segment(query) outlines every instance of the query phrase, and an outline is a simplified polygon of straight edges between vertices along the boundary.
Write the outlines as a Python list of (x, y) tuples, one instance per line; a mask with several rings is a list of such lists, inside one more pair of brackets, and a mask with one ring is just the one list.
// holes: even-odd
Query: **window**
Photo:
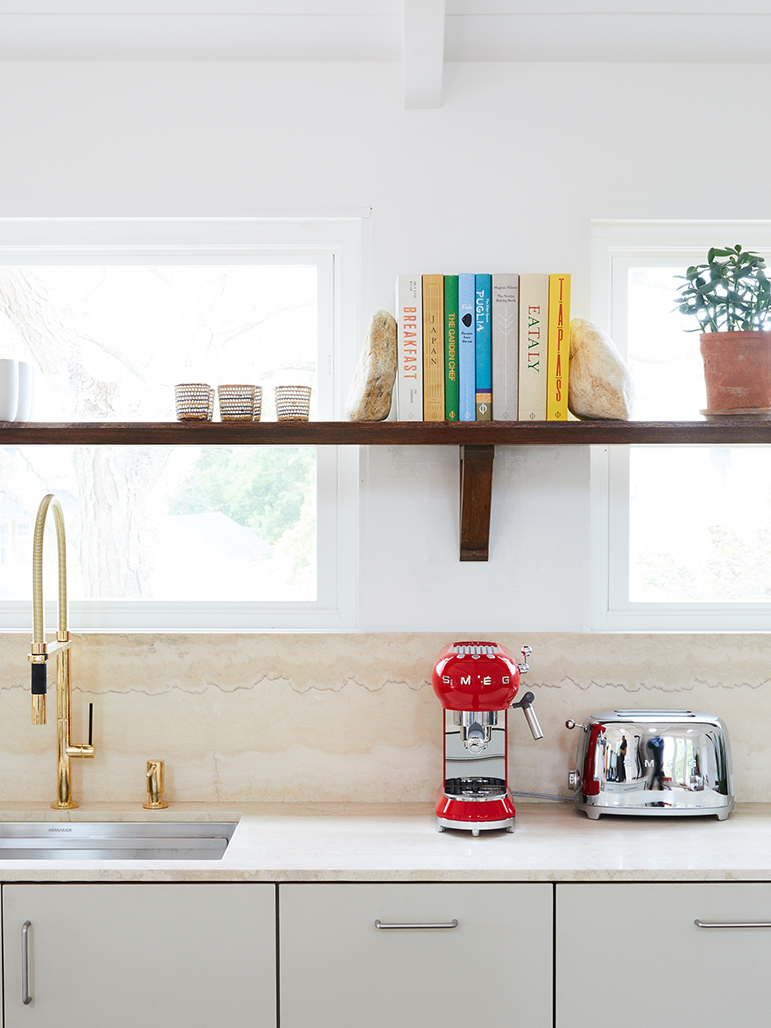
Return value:
[[(34, 421), (174, 421), (174, 383), (255, 383), (263, 388), (263, 419), (274, 420), (273, 387), (281, 383), (312, 386), (311, 418), (333, 419), (344, 380), (340, 337), (356, 310), (360, 225), (355, 218), (324, 220), (0, 221), (0, 356), (26, 360), (36, 368)], [(31, 563), (29, 528), (43, 494), (53, 491), (63, 503), (67, 530), (70, 619), (73, 630), (126, 630), (351, 627), (355, 617), (355, 457), (333, 447), (204, 447), (19, 447), (0, 450), (0, 536), (3, 540), (0, 597), (4, 626), (28, 627)], [(55, 597), (55, 558), (52, 552), (43, 566), (47, 597)], [(53, 524), (45, 536), (53, 548)]]
[[(771, 455), (768, 447), (637, 446), (598, 448), (592, 456), (592, 511), (598, 515), (592, 534), (592, 627), (600, 629), (689, 630), (767, 630), (771, 611)], [(629, 362), (636, 386), (635, 420), (697, 420), (706, 404), (698, 332), (674, 310), (678, 276), (690, 264), (703, 263), (709, 246), (740, 244), (771, 257), (771, 223), (604, 222), (593, 225), (593, 319), (606, 328)]]

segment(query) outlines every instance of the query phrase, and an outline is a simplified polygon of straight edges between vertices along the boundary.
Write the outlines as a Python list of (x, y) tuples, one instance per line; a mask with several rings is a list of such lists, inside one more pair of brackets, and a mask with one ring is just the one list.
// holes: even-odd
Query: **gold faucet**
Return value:
[[(93, 704), (89, 711), (89, 743), (79, 745), (71, 743), (71, 703), (70, 658), (71, 638), (68, 630), (66, 564), (66, 544), (63, 511), (59, 500), (49, 493), (42, 501), (38, 510), (33, 539), (33, 635), (29, 657), (31, 664), (32, 723), (39, 726), (46, 723), (47, 662), (49, 655), (56, 655), (57, 677), (57, 702), (58, 800), (50, 805), (54, 809), (73, 809), (79, 805), (72, 798), (70, 760), (74, 757), (93, 757), (92, 732)], [(57, 538), (58, 564), (58, 627), (55, 643), (46, 644), (45, 639), (42, 578), (43, 542), (46, 519), (49, 508), (53, 511)]]

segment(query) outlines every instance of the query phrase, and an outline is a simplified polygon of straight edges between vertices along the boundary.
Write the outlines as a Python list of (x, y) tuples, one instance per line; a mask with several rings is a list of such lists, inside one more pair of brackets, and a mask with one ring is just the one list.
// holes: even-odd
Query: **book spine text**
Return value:
[(491, 420), (492, 416), (492, 351), (491, 346), (492, 336), (491, 313), (491, 274), (477, 274), (475, 278), (475, 344), (476, 366), (476, 421)]
[(458, 275), (459, 309), (459, 328), (458, 351), (459, 375), (459, 421), (476, 421), (475, 393), (476, 389), (474, 307), (475, 276), (469, 272)]
[(519, 372), (519, 420), (541, 421), (546, 419), (546, 384), (549, 278), (548, 274), (520, 274), (519, 292), (520, 329), (519, 336), (520, 367)]
[(443, 275), (422, 275), (423, 301), (423, 354), (424, 394), (423, 421), (443, 421), (445, 417), (444, 391), (445, 369), (444, 342), (444, 309), (443, 296), (444, 292)]
[(445, 334), (445, 419), (449, 421), (457, 421), (459, 417), (458, 335), (458, 323), (459, 319), (458, 300), (458, 275), (446, 275), (444, 279), (444, 312)]
[(547, 380), (547, 420), (567, 421), (568, 415), (569, 330), (570, 308), (570, 274), (551, 274), (549, 281), (549, 314)]
[(518, 420), (519, 338), (519, 315), (518, 310), (519, 276), (515, 274), (493, 274), (492, 280), (492, 420), (513, 421)]
[(398, 421), (423, 421), (423, 370), (422, 347), (422, 302), (421, 279), (419, 275), (399, 275), (397, 279), (396, 292), (398, 343), (397, 408)]

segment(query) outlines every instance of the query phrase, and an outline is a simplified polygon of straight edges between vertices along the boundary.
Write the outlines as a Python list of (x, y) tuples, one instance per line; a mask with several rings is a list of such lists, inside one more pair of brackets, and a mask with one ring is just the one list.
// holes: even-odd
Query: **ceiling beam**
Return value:
[(404, 41), (403, 45), (404, 101), (405, 108), (440, 108), (442, 102), (445, 20), (445, 0), (404, 0)]

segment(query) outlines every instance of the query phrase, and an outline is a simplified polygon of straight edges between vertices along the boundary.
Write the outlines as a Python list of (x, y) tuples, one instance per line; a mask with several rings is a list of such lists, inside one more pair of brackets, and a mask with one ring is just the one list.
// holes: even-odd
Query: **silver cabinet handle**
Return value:
[(22, 981), (21, 985), (22, 995), (22, 1001), (24, 1005), (28, 1005), (32, 999), (29, 988), (29, 930), (31, 926), (31, 922), (27, 919), (22, 926)]
[(771, 928), (771, 922), (706, 922), (696, 919), (693, 923), (699, 928), (708, 929), (763, 928), (767, 929)]
[(439, 923), (383, 923), (377, 918), (374, 923), (375, 927), (382, 930), (399, 929), (429, 930), (448, 929), (454, 929), (460, 924), (456, 918), (449, 922)]

